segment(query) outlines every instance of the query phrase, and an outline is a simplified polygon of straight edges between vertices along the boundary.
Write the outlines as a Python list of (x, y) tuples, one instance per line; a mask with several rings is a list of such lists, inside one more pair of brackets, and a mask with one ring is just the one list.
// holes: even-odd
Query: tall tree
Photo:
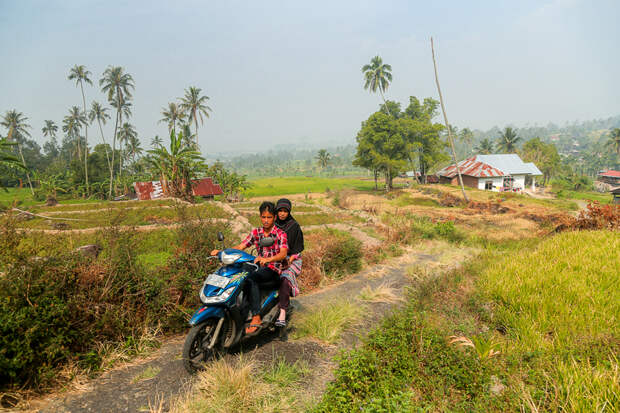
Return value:
[[(74, 156), (78, 158), (78, 166), (81, 162), (81, 150), (80, 152), (82, 138), (80, 133), (81, 129), (87, 122), (86, 118), (78, 106), (74, 106), (69, 110), (69, 114), (64, 117), (62, 129), (72, 146), (71, 152), (71, 156)], [(75, 156), (73, 151), (73, 150), (75, 150)]]
[(446, 128), (447, 128), (448, 138), (452, 154), (453, 160), (458, 177), (464, 199), (467, 202), (469, 202), (468, 198), (466, 194), (460, 170), (459, 165), (457, 161), (455, 148), (450, 125), (448, 119), (440, 86), (438, 75), (437, 65), (435, 57), (433, 38), (431, 37), (430, 41), (431, 45), (432, 57), (434, 68), (435, 79), (440, 101), (442, 111)]
[(194, 121), (195, 125), (195, 134), (196, 144), (198, 144), (198, 118), (200, 116), (201, 124), (205, 123), (203, 117), (209, 118), (209, 111), (212, 111), (210, 107), (206, 105), (209, 98), (207, 95), (201, 96), (201, 89), (196, 87), (191, 86), (185, 90), (185, 96), (181, 100), (180, 108), (188, 114), (189, 121)]
[[(0, 125), (8, 129), (8, 133), (6, 138), (8, 142), (14, 142), (18, 136), (26, 136), (30, 137), (30, 133), (28, 131), (31, 127), (27, 122), (28, 118), (23, 115), (23, 113), (17, 112), (15, 109), (7, 111), (3, 117)], [(27, 168), (21, 147), (17, 141), (18, 150), (23, 164), (26, 169)], [(26, 174), (32, 196), (34, 192), (32, 185), (29, 172), (26, 170)]]
[[(118, 128), (118, 124), (122, 124), (123, 104), (132, 97), (131, 90), (135, 89), (133, 78), (130, 74), (124, 72), (124, 68), (109, 66), (104, 72), (99, 82), (103, 92), (107, 94), (109, 102), (115, 104), (113, 105), (117, 110), (113, 139), (112, 152), (112, 165), (114, 165), (114, 160)], [(114, 172), (112, 167), (110, 179), (109, 196), (111, 199), (114, 177)]]
[(126, 145), (127, 149), (127, 156), (132, 158), (132, 164), (136, 164), (136, 156), (141, 155), (143, 151), (140, 140), (137, 137), (137, 135), (133, 135), (129, 137)]
[(370, 63), (363, 66), (362, 70), (365, 80), (364, 89), (369, 90), (374, 94), (378, 90), (387, 109), (391, 109), (387, 105), (384, 94), (392, 80), (392, 75), (391, 73), (392, 69), (391, 65), (383, 63), (381, 57), (377, 56), (372, 58)]
[(606, 146), (613, 150), (616, 154), (619, 159), (620, 159), (620, 128), (616, 128), (610, 131), (609, 138), (606, 143)]
[[(122, 173), (122, 166), (123, 156), (127, 154), (127, 150), (126, 146), (132, 138), (137, 138), (137, 133), (133, 125), (127, 122), (125, 122), (122, 126), (119, 131), (119, 145), (121, 149), (121, 153), (119, 161), (120, 161), (119, 170), (119, 175), (123, 174)], [(123, 149), (123, 145), (126, 147)]]
[(492, 154), (494, 151), (494, 147), (492, 142), (487, 138), (481, 140), (478, 145), (473, 149), (480, 154)]
[(51, 120), (45, 120), (44, 122), (45, 124), (43, 128), (42, 127), (42, 132), (45, 137), (51, 138), (55, 138), (57, 133), (58, 129), (57, 125)]
[(317, 154), (316, 158), (320, 167), (323, 169), (327, 167), (331, 159), (331, 155), (329, 153), (326, 149), (320, 149)]
[(517, 145), (521, 138), (517, 136), (517, 132), (510, 127), (506, 127), (501, 135), (498, 139), (496, 145), (498, 150), (507, 153), (516, 153), (518, 148), (517, 149)]
[(108, 113), (108, 109), (102, 106), (99, 102), (93, 101), (91, 104), (91, 109), (88, 114), (88, 118), (91, 124), (95, 121), (97, 121), (100, 131), (101, 138), (104, 145), (105, 151), (108, 167), (112, 174), (112, 162), (111, 164), (107, 143), (106, 143), (102, 127), (111, 117)]
[(157, 134), (152, 140), (151, 138), (151, 145), (153, 148), (157, 148), (161, 146), (162, 146), (163, 141), (162, 140)]
[(173, 132), (176, 133), (176, 122), (184, 122), (186, 115), (181, 107), (174, 102), (170, 102), (167, 108), (162, 108), (162, 112), (163, 118), (158, 122), (164, 122), (168, 124), (169, 133)]
[(546, 184), (553, 175), (558, 172), (561, 166), (561, 159), (554, 144), (542, 142), (540, 138), (537, 137), (524, 143), (521, 153), (523, 160), (527, 162), (533, 162), (543, 173), (543, 184)]
[[(86, 103), (84, 90), (83, 86), (84, 82), (90, 84), (92, 87), (92, 82), (90, 78), (91, 72), (87, 70), (84, 65), (76, 65), (70, 69), (70, 72), (68, 76), (68, 80), (75, 80), (76, 84), (76, 88), (79, 84), (83, 99), (83, 112), (85, 118), (87, 116)], [(85, 140), (84, 161), (85, 181), (87, 193), (89, 193), (88, 163), (88, 125), (87, 121), (84, 125), (85, 131)]]

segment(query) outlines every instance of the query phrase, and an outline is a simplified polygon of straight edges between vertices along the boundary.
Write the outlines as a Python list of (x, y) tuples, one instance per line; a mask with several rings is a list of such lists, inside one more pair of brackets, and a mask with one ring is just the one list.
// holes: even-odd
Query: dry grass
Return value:
[(292, 334), (292, 338), (296, 339), (308, 337), (326, 343), (332, 344), (338, 341), (342, 333), (362, 315), (364, 307), (359, 303), (348, 301), (342, 301), (342, 302), (326, 304), (319, 307), (310, 312), (300, 314), (295, 321), (295, 329)]
[(299, 363), (290, 364), (278, 359), (261, 374), (261, 368), (254, 360), (241, 356), (235, 359), (221, 359), (211, 364), (208, 369), (198, 375), (196, 382), (188, 392), (172, 403), (170, 413), (182, 413), (191, 412), (202, 413), (259, 412), (296, 412), (301, 410), (301, 398), (295, 396), (294, 392), (300, 380), (308, 371), (308, 367)]
[(403, 297), (399, 295), (396, 289), (392, 287), (391, 283), (383, 282), (379, 286), (373, 287), (367, 284), (361, 291), (359, 297), (362, 301), (370, 302), (375, 303), (381, 302), (392, 303), (403, 301)]

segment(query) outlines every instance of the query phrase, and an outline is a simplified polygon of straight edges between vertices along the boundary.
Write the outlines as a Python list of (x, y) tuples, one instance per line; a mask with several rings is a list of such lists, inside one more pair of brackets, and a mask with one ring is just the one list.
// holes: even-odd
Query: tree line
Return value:
[[(198, 130), (213, 110), (208, 105), (209, 98), (197, 86), (190, 86), (184, 91), (184, 95), (162, 109), (160, 123), (167, 124), (170, 141), (166, 143), (156, 135), (151, 141), (152, 150), (145, 150), (131, 121), (135, 83), (132, 75), (119, 66), (110, 66), (104, 70), (97, 83), (108, 104), (103, 104), (94, 99), (88, 99), (95, 82), (91, 72), (83, 65), (75, 65), (69, 71), (67, 79), (74, 82), (79, 91), (80, 103), (70, 107), (61, 122), (47, 119), (42, 126), (40, 134), (47, 139), (42, 148), (32, 138), (32, 127), (27, 116), (15, 109), (6, 111), (0, 118), (0, 125), (6, 129), (6, 136), (0, 136), (0, 186), (6, 187), (27, 185), (37, 197), (55, 195), (59, 192), (70, 192), (72, 196), (110, 198), (127, 192), (131, 183), (137, 180), (168, 179), (175, 181), (182, 173), (184, 186), (190, 178), (209, 173), (209, 167), (205, 164), (198, 145)], [(226, 170), (220, 164), (212, 166), (212, 172), (217, 172), (219, 178), (227, 182), (239, 182), (242, 186), (247, 184), (246, 179)], [(109, 121), (114, 123), (113, 133), (108, 137), (104, 132), (104, 127)]]
[[(356, 138), (357, 144), (354, 165), (370, 170), (374, 175), (376, 188), (379, 175), (384, 176), (386, 189), (392, 189), (392, 178), (405, 171), (412, 171), (423, 180), (430, 173), (448, 164), (449, 157), (447, 151), (447, 131), (444, 125), (435, 122), (439, 102), (431, 98), (425, 98), (422, 102), (415, 96), (410, 96), (408, 106), (402, 111), (400, 103), (386, 99), (385, 94), (393, 78), (391, 65), (384, 63), (378, 55), (362, 67), (364, 88), (374, 93), (379, 93), (382, 101), (377, 112), (370, 115), (362, 124)], [(534, 162), (543, 172), (543, 185), (556, 175), (572, 179), (587, 172), (593, 172), (604, 167), (618, 166), (620, 162), (620, 128), (613, 128), (600, 134), (597, 142), (591, 149), (576, 154), (560, 154), (549, 136), (533, 136), (525, 142), (514, 127), (507, 127), (502, 130), (495, 128), (488, 132), (474, 131), (464, 127), (460, 132), (454, 125), (449, 125), (451, 134), (457, 137), (457, 151), (459, 160), (476, 154), (517, 153), (527, 162)], [(590, 121), (587, 126), (613, 125), (613, 118), (605, 122)], [(579, 168), (588, 162), (588, 169)], [(575, 124), (571, 130), (580, 130)]]

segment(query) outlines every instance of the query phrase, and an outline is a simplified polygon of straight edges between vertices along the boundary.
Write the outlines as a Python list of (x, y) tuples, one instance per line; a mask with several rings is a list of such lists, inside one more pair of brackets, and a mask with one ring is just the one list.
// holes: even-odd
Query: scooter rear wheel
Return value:
[(211, 318), (191, 328), (187, 336), (184, 344), (182, 356), (185, 369), (192, 374), (205, 368), (205, 363), (218, 357), (222, 350), (219, 338), (213, 347), (209, 349), (208, 347), (212, 339), (216, 329), (217, 324), (219, 320), (215, 318)]

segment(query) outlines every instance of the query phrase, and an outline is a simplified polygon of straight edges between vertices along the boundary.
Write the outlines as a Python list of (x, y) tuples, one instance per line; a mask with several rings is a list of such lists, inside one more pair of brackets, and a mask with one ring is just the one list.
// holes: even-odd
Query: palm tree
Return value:
[[(123, 67), (117, 67), (109, 66), (104, 72), (99, 82), (103, 92), (108, 94), (108, 101), (115, 103), (114, 107), (118, 110), (117, 111), (113, 138), (112, 155), (112, 166), (114, 163), (115, 149), (118, 127), (122, 123), (123, 103), (132, 97), (130, 90), (136, 89), (131, 75), (124, 72)], [(109, 197), (112, 197), (113, 175), (113, 167), (111, 171), (109, 193)]]
[(102, 141), (104, 145), (108, 166), (111, 172), (112, 170), (112, 166), (109, 155), (108, 146), (105, 140), (103, 132), (102, 125), (106, 124), (107, 120), (111, 118), (109, 114), (107, 113), (108, 109), (104, 107), (99, 103), (94, 100), (91, 104), (91, 109), (88, 114), (88, 117), (91, 124), (96, 120), (98, 123), (100, 131)]
[[(83, 112), (85, 117), (87, 117), (85, 96), (83, 87), (83, 83), (86, 82), (92, 86), (92, 82), (90, 78), (91, 72), (87, 70), (84, 65), (76, 65), (70, 69), (70, 72), (68, 76), (68, 80), (76, 80), (76, 88), (79, 84), (83, 99)], [(88, 123), (85, 123), (85, 150), (84, 157), (85, 179), (86, 189), (87, 195), (89, 192), (88, 167)]]
[(56, 133), (58, 129), (57, 125), (51, 120), (46, 120), (44, 121), (45, 125), (42, 129), (42, 132), (45, 137), (54, 138), (56, 137)]
[(317, 154), (316, 158), (318, 161), (319, 166), (323, 169), (328, 166), (329, 163), (331, 159), (331, 155), (328, 153), (326, 149), (320, 149)]
[[(5, 113), (0, 124), (9, 130), (6, 139), (10, 143), (13, 137), (14, 136), (18, 137), (26, 136), (30, 137), (30, 133), (26, 130), (32, 128), (26, 121), (29, 119), (23, 115), (24, 114), (13, 109)], [(18, 142), (16, 142), (23, 166), (27, 168), (21, 147)], [(28, 171), (26, 170), (26, 174), (32, 196), (34, 192)]]
[[(7, 138), (0, 138), (0, 164), (9, 168), (15, 168), (26, 169), (23, 163), (16, 157), (10, 152), (13, 146), (18, 145), (15, 143), (9, 142)], [(0, 188), (2, 183), (0, 179)]]
[(173, 102), (168, 104), (168, 108), (163, 108), (162, 111), (163, 118), (158, 122), (164, 122), (168, 124), (169, 133), (173, 131), (176, 133), (176, 121), (182, 122), (185, 120), (186, 114), (182, 110), (180, 106)]
[(610, 133), (608, 141), (607, 140), (606, 145), (610, 148), (615, 152), (616, 152), (617, 156), (620, 157), (620, 128), (614, 128)]
[(143, 151), (140, 140), (135, 136), (130, 136), (126, 146), (127, 146), (127, 156), (132, 158), (132, 164), (136, 164), (136, 160), (135, 157), (140, 155)]
[(460, 140), (470, 146), (472, 143), (474, 136), (473, 132), (468, 128), (467, 127), (462, 129), (459, 135)]
[(162, 146), (163, 141), (162, 140), (157, 134), (151, 141), (151, 145), (154, 149), (155, 148)]
[(392, 80), (391, 65), (383, 63), (381, 57), (376, 56), (371, 59), (370, 64), (367, 64), (362, 67), (362, 71), (365, 79), (364, 89), (368, 90), (369, 88), (372, 93), (376, 93), (378, 89), (387, 110), (388, 108), (384, 95), (384, 94)]
[(133, 125), (127, 122), (125, 122), (119, 130), (118, 136), (119, 138), (119, 147), (121, 147), (121, 153), (119, 161), (120, 161), (119, 168), (119, 177), (122, 173), (123, 148), (124, 143), (126, 147), (131, 138), (137, 138), (137, 133)]
[(152, 168), (161, 178), (162, 184), (168, 186), (170, 195), (189, 199), (191, 195), (191, 189), (190, 180), (205, 159), (200, 156), (200, 153), (183, 144), (183, 133), (179, 132), (175, 137), (174, 133), (170, 133), (170, 142), (169, 149), (162, 146), (147, 152), (152, 155), (148, 158)]
[(198, 144), (198, 118), (200, 116), (201, 124), (205, 123), (203, 117), (209, 118), (209, 111), (211, 111), (210, 107), (206, 105), (209, 98), (208, 96), (200, 96), (201, 89), (196, 87), (191, 86), (185, 90), (185, 96), (181, 100), (181, 109), (188, 114), (190, 122), (193, 120), (195, 124), (195, 132), (196, 144)]
[(487, 138), (481, 140), (477, 146), (475, 148), (476, 152), (480, 154), (492, 154), (494, 151), (493, 143)]
[(187, 147), (191, 148), (192, 150), (199, 151), (198, 145), (194, 139), (195, 135), (191, 133), (191, 128), (189, 123), (184, 123), (181, 128), (182, 133), (183, 135), (182, 144)]
[(517, 144), (521, 139), (511, 127), (506, 127), (502, 135), (498, 138), (497, 145), (498, 150), (502, 151), (506, 153), (515, 153), (517, 149)]

